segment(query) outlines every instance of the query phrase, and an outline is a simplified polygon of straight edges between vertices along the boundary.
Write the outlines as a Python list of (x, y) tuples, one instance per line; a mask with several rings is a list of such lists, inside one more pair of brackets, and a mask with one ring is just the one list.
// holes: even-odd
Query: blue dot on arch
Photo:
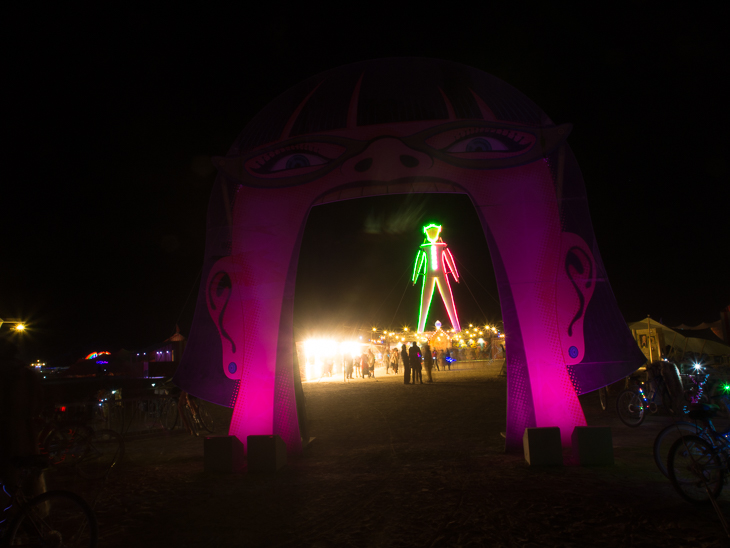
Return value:
[(571, 346), (569, 349), (569, 355), (571, 358), (575, 358), (578, 356), (579, 352), (578, 348), (575, 346)]
[(235, 362), (230, 362), (228, 366), (228, 369), (229, 373), (233, 374), (234, 373), (237, 371), (237, 366)]

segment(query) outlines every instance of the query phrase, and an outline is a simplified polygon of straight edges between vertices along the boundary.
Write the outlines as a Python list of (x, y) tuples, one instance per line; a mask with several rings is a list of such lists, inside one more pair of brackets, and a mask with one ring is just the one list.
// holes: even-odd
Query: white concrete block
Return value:
[(559, 427), (542, 427), (540, 428), (526, 428), (523, 437), (523, 446), (525, 459), (530, 466), (563, 466), (562, 446)]

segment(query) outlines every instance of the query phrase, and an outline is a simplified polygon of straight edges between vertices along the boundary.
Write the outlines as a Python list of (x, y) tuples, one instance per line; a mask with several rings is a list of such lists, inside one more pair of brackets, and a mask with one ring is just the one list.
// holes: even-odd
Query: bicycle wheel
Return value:
[(89, 441), (84, 451), (79, 457), (76, 463), (76, 469), (79, 475), (86, 479), (100, 479), (107, 475), (112, 468), (121, 460), (124, 450), (123, 440), (120, 434), (112, 430), (98, 430)]
[(693, 423), (685, 422), (678, 422), (669, 425), (660, 431), (655, 439), (653, 447), (653, 454), (655, 462), (660, 471), (665, 477), (669, 477), (668, 474), (667, 464), (670, 450), (675, 441), (679, 438), (686, 435), (699, 435), (702, 430)]
[(607, 389), (606, 387), (602, 387), (598, 389), (598, 392), (599, 400), (601, 407), (602, 411), (606, 411), (607, 407)]
[(676, 440), (670, 449), (668, 460), (668, 469), (669, 477), (674, 487), (680, 495), (689, 502), (701, 504), (710, 502), (711, 498), (717, 498), (723, 489), (724, 474), (721, 462), (716, 449), (698, 436), (689, 435)]
[(82, 498), (74, 493), (63, 491), (49, 491), (34, 498), (24, 505), (21, 512), (13, 521), (9, 529), (8, 545), (42, 547), (92, 548), (96, 546), (98, 532), (96, 519), (92, 510)]
[(637, 392), (631, 389), (628, 389), (621, 392), (617, 399), (616, 406), (619, 417), (623, 423), (630, 427), (638, 427), (643, 421), (646, 415), (643, 399)]
[(191, 430), (189, 433), (193, 435), (197, 436), (202, 427), (195, 419), (191, 409), (189, 405), (185, 405), (182, 409), (185, 418), (184, 422), (181, 418), (182, 426), (186, 428), (185, 421), (189, 426)]
[(140, 411), (142, 415), (144, 427), (147, 431), (152, 431), (161, 427), (160, 408), (160, 401), (156, 399), (151, 399), (146, 401), (146, 405), (140, 406)]
[(203, 401), (198, 401), (198, 416), (200, 423), (205, 430), (209, 433), (215, 433), (215, 425), (213, 419), (208, 410), (206, 405)]
[(163, 427), (168, 431), (172, 431), (176, 426), (178, 422), (178, 406), (177, 401), (173, 398), (168, 398), (165, 402), (161, 411), (161, 416)]

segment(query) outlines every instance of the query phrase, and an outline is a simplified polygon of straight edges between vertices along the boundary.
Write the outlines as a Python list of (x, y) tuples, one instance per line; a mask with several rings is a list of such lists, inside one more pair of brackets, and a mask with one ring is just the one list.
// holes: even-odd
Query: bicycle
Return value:
[(631, 388), (627, 388), (620, 393), (616, 401), (617, 412), (620, 419), (624, 424), (630, 427), (637, 427), (642, 424), (646, 416), (647, 408), (652, 414), (658, 412), (658, 405), (656, 401), (658, 390), (653, 389), (648, 397), (644, 392), (644, 385), (640, 383)]
[(215, 427), (214, 422), (208, 411), (207, 406), (201, 401), (184, 392), (180, 399), (183, 401), (183, 406), (182, 411), (187, 426), (189, 426), (192, 435), (199, 435), (204, 430), (210, 433), (215, 433)]
[[(165, 399), (160, 408), (160, 420), (167, 431), (173, 431), (181, 422), (191, 435), (200, 435), (200, 432), (215, 433), (215, 423), (204, 402), (182, 391), (178, 397), (171, 395)], [(178, 406), (181, 400), (183, 403), (182, 407)]]
[(691, 418), (707, 425), (703, 432), (703, 436), (689, 434), (681, 437), (675, 441), (670, 449), (667, 464), (669, 478), (678, 494), (687, 501), (700, 504), (712, 502), (720, 495), (726, 480), (726, 475), (730, 473), (730, 433), (718, 433), (714, 428), (711, 420), (718, 412), (718, 406), (713, 404), (698, 403), (692, 405), (688, 414)]
[[(719, 387), (724, 393), (716, 394), (709, 396), (709, 400), (714, 400), (718, 406), (717, 413), (713, 416), (709, 426), (704, 428), (695, 422), (677, 422), (669, 425), (660, 431), (655, 439), (653, 447), (653, 454), (656, 465), (665, 477), (669, 477), (666, 465), (671, 447), (677, 439), (685, 435), (696, 435), (709, 443), (713, 443), (712, 437), (707, 431), (707, 427), (721, 435), (730, 434), (730, 425), (726, 419), (730, 412), (730, 385), (723, 383)], [(698, 400), (707, 398), (700, 390), (694, 403), (702, 403)]]
[(178, 412), (177, 399), (169, 395), (159, 395), (151, 399), (146, 400), (143, 412), (143, 420), (146, 428), (150, 431), (157, 428), (161, 428), (165, 431), (170, 431), (175, 428)]
[(56, 465), (66, 464), (73, 466), (78, 474), (85, 479), (100, 479), (106, 476), (121, 459), (124, 452), (124, 444), (121, 435), (110, 429), (95, 430), (81, 420), (67, 420), (65, 416), (66, 406), (55, 407), (50, 415), (46, 412), (43, 417), (45, 424), (39, 436), (39, 444), (40, 452), (48, 457), (51, 464)]
[(94, 512), (80, 496), (72, 492), (60, 490), (52, 490), (33, 497), (26, 496), (22, 489), (23, 479), (30, 478), (33, 470), (41, 470), (48, 466), (48, 459), (40, 454), (13, 458), (11, 463), (19, 469), (21, 479), (12, 485), (2, 484), (3, 492), (10, 498), (10, 502), (0, 517), (0, 546), (93, 548), (97, 545), (98, 531), (97, 521)]
[[(676, 415), (685, 414), (687, 410), (686, 405), (679, 409), (682, 397), (688, 402), (698, 401), (702, 396), (702, 392), (707, 376), (700, 382), (693, 378), (694, 385), (688, 389), (684, 389), (675, 364), (666, 360), (659, 362), (655, 362), (647, 366), (649, 378), (647, 384), (639, 383), (622, 391), (617, 398), (616, 407), (620, 420), (629, 427), (638, 427), (645, 419), (647, 410), (653, 414), (657, 413), (660, 404)], [(663, 366), (669, 366), (664, 374), (669, 376), (665, 379), (662, 375)], [(645, 393), (644, 388), (648, 384), (649, 394)], [(670, 391), (671, 386), (675, 389)]]

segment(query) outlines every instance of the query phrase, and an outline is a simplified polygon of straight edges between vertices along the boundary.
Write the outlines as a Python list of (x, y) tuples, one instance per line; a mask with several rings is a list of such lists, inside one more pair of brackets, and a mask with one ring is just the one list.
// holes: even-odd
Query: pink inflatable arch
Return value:
[(574, 427), (586, 422), (577, 396), (621, 379), (644, 362), (618, 309), (596, 245), (580, 170), (566, 141), (572, 126), (555, 124), (525, 96), (497, 78), (467, 66), (440, 60), (402, 58), (361, 62), (322, 73), (299, 84), (272, 101), (245, 128), (225, 157), (213, 159), (219, 171), (210, 200), (204, 269), (193, 323), (186, 350), (173, 381), (194, 396), (234, 408), (230, 431), (245, 444), (248, 434), (279, 434), (291, 453), (298, 453), (309, 438), (293, 335), (293, 302), (300, 245), (309, 210), (319, 204), (377, 195), (411, 193), (461, 193), (469, 196), (481, 220), (495, 270), (506, 336), (507, 378), (506, 450), (520, 450), (525, 427), (559, 426), (567, 446)]

